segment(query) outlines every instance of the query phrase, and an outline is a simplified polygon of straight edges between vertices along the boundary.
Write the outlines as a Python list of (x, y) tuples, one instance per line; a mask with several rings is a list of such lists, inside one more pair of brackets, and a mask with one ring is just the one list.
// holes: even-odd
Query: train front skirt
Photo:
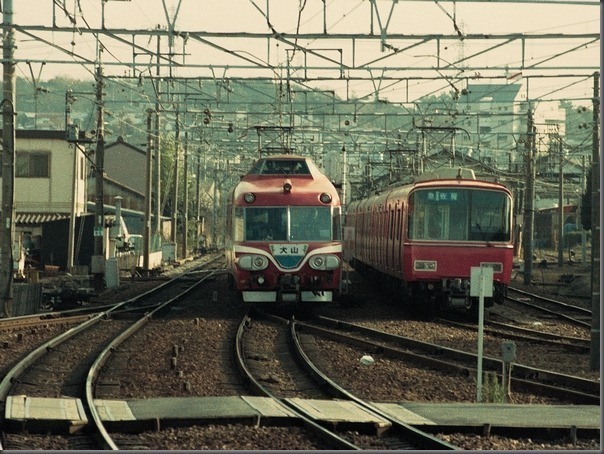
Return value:
[(244, 302), (256, 303), (273, 302), (296, 302), (300, 301), (305, 302), (331, 302), (333, 298), (333, 291), (315, 291), (288, 292), (266, 291), (243, 291), (242, 294)]

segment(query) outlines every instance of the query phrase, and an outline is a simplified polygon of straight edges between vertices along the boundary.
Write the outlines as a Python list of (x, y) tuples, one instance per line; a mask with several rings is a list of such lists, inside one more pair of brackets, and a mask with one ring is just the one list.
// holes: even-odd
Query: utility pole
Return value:
[(558, 244), (558, 266), (561, 267), (564, 265), (564, 260), (563, 256), (564, 250), (564, 188), (563, 165), (564, 161), (563, 156), (563, 146), (562, 137), (558, 134), (559, 145), (558, 147), (559, 155), (559, 212), (558, 214), (559, 218), (558, 235), (559, 239)]
[(590, 367), (594, 370), (600, 369), (600, 249), (600, 160), (599, 118), (600, 102), (600, 96), (599, 79), (600, 75), (597, 71), (594, 75), (593, 92), (593, 113), (592, 136), (592, 175), (591, 182), (592, 186), (591, 239), (591, 253), (592, 271), (591, 275), (592, 313), (591, 334)]
[(104, 117), (103, 94), (104, 81), (103, 80), (103, 69), (99, 61), (95, 77), (96, 81), (97, 126), (96, 135), (95, 166), (95, 215), (94, 238), (94, 254), (91, 269), (93, 275), (94, 287), (96, 291), (103, 291), (105, 286), (104, 281), (105, 264), (104, 247), (104, 229), (105, 225), (104, 214)]
[[(176, 113), (175, 136), (175, 140), (174, 176), (172, 191), (172, 201), (171, 205), (172, 213), (171, 212), (172, 217), (171, 240), (175, 247), (175, 254), (177, 253), (176, 246), (177, 235), (178, 205), (179, 179), (179, 166), (180, 144), (180, 116), (178, 110)], [(174, 259), (177, 259), (176, 255)]]
[(183, 208), (182, 231), (183, 238), (182, 239), (182, 259), (186, 258), (188, 255), (188, 237), (187, 233), (188, 229), (188, 177), (189, 179), (188, 170), (188, 131), (185, 131), (184, 155), (183, 168), (183, 188), (184, 192), (183, 199)]
[(342, 215), (345, 215), (347, 203), (348, 168), (347, 157), (347, 150), (344, 144), (342, 147), (342, 184), (341, 195)]
[(145, 206), (144, 221), (143, 244), (143, 269), (147, 274), (151, 266), (150, 265), (151, 219), (151, 215), (152, 201), (151, 197), (152, 191), (152, 156), (153, 152), (152, 125), (153, 109), (147, 109), (147, 154), (146, 167)]
[[(196, 233), (195, 237), (196, 243), (195, 248), (200, 249), (200, 235), (203, 233), (200, 227), (201, 223), (201, 208), (200, 203), (201, 199), (200, 195), (201, 191), (201, 145), (197, 147), (196, 160), (196, 180), (196, 192), (195, 190), (196, 197), (195, 201), (196, 225)], [(197, 251), (199, 254), (199, 250)]]
[[(155, 205), (154, 203), (155, 221), (155, 226), (154, 230), (157, 241), (159, 244), (157, 246), (161, 247), (162, 216), (161, 189), (161, 146), (160, 127), (161, 123), (160, 118), (160, 103), (156, 102), (155, 120), (154, 131), (155, 140), (154, 179)], [(158, 81), (158, 88), (161, 81)]]
[(534, 165), (533, 158), (535, 134), (532, 109), (529, 104), (527, 127), (527, 135), (525, 145), (525, 167), (526, 171), (525, 194), (525, 206), (523, 223), (524, 275), (524, 285), (531, 285), (533, 262), (533, 236), (534, 214)]
[(161, 123), (160, 119), (161, 105), (161, 87), (162, 83), (160, 77), (161, 73), (160, 66), (160, 56), (161, 42), (159, 34), (157, 40), (157, 50), (156, 48), (157, 64), (156, 69), (157, 81), (155, 105), (155, 123), (154, 127), (155, 133), (155, 176), (154, 180), (155, 196), (155, 204), (154, 208), (155, 214), (155, 227), (154, 229), (157, 241), (157, 246), (161, 251), (162, 233), (162, 220), (161, 185), (161, 144), (160, 129)]
[(4, 0), (3, 5), (3, 22), (5, 26), (3, 34), (3, 98), (1, 102), (3, 122), (2, 137), (2, 204), (0, 218), (0, 316), (9, 316), (8, 305), (11, 295), (11, 289), (13, 273), (13, 260), (12, 251), (14, 236), (14, 191), (15, 169), (14, 165), (15, 157), (15, 127), (14, 123), (15, 109), (15, 66), (13, 56), (15, 45), (13, 23), (13, 0)]

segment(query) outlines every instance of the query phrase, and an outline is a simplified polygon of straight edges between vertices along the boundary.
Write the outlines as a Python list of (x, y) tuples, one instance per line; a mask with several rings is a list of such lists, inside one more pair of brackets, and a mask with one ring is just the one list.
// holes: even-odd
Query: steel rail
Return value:
[(567, 314), (541, 306), (537, 303), (529, 302), (506, 296), (507, 299), (516, 303), (530, 308), (565, 320), (575, 325), (584, 327), (591, 328), (591, 319), (592, 314), (590, 310), (558, 301), (547, 298), (540, 297), (537, 295), (530, 296), (546, 303), (554, 305), (561, 310), (568, 310), (589, 317), (590, 321), (584, 321)]
[[(121, 344), (129, 338), (153, 318), (160, 311), (178, 301), (191, 292), (196, 289), (217, 272), (213, 272), (208, 274), (170, 299), (158, 305), (150, 312), (146, 313), (118, 336), (109, 344), (105, 348), (99, 355), (90, 368), (86, 380), (85, 394), (87, 404), (96, 428), (102, 438), (103, 442), (108, 449), (115, 450), (121, 449), (115, 443), (104, 425), (101, 417), (94, 402), (94, 397), (93, 388), (103, 366), (108, 360), (113, 352), (117, 350)], [(172, 282), (182, 280), (179, 278), (175, 278)]]
[(395, 432), (398, 437), (408, 443), (414, 443), (414, 449), (429, 450), (458, 450), (459, 448), (436, 437), (402, 422), (389, 415), (370, 403), (364, 400), (359, 398), (342, 387), (328, 377), (319, 370), (305, 353), (299, 338), (299, 327), (307, 327), (307, 324), (295, 321), (290, 324), (291, 335), (296, 348), (295, 350), (314, 377), (322, 383), (326, 384), (336, 393), (342, 398), (354, 402), (369, 412), (380, 418), (387, 420), (392, 424), (391, 430)]
[[(466, 352), (372, 329), (358, 325), (324, 317), (317, 317), (316, 322), (332, 329), (305, 323), (298, 322), (304, 329), (325, 337), (362, 346), (375, 348), (398, 357), (410, 358), (414, 361), (438, 367), (447, 367), (469, 374), (475, 372), (475, 368), (469, 364), (477, 364), (477, 354)], [(600, 382), (513, 363), (511, 381), (529, 390), (552, 393), (556, 396), (562, 396), (577, 403), (600, 404)], [(370, 340), (334, 332), (333, 327), (343, 330), (353, 331), (372, 338), (396, 344), (401, 347), (419, 349), (429, 354), (441, 356), (445, 355), (449, 358), (462, 362), (464, 365), (455, 364), (442, 360), (404, 351), (396, 347), (390, 347)], [(496, 371), (502, 371), (503, 361), (489, 357), (483, 357), (483, 367)], [(548, 383), (556, 383), (567, 388), (552, 385)]]
[(593, 312), (589, 309), (571, 304), (566, 303), (536, 294), (512, 287), (508, 287), (508, 289), (514, 292), (533, 298), (553, 304), (560, 307), (575, 311), (581, 314), (591, 316)]
[(148, 297), (155, 293), (160, 293), (165, 287), (181, 280), (179, 275), (145, 292), (127, 300), (109, 305), (108, 309), (92, 315), (84, 322), (71, 328), (63, 333), (49, 340), (33, 350), (22, 359), (5, 375), (0, 383), (0, 402), (4, 407), (13, 384), (24, 371), (49, 351), (55, 349), (64, 342), (81, 333), (100, 322), (118, 313), (129, 305)]
[[(324, 427), (281, 399), (275, 396), (255, 378), (253, 374), (247, 365), (245, 359), (244, 344), (245, 332), (251, 327), (254, 316), (258, 317), (260, 315), (258, 311), (252, 308), (244, 317), (238, 328), (235, 342), (236, 364), (243, 378), (253, 390), (272, 399), (279, 405), (288, 411), (294, 413), (303, 423), (308, 428), (321, 437), (329, 442), (337, 445), (340, 449), (357, 450), (362, 449), (357, 446)], [(279, 323), (287, 323), (287, 320), (264, 313), (261, 315)]]
[[(539, 331), (496, 321), (488, 320), (485, 324), (484, 332), (492, 334), (505, 336), (519, 340), (548, 343), (551, 344), (565, 346), (571, 348), (586, 349), (590, 349), (590, 339), (584, 338), (574, 337)], [(474, 331), (478, 330), (476, 324), (466, 323), (448, 319), (441, 318), (441, 322), (454, 326)]]

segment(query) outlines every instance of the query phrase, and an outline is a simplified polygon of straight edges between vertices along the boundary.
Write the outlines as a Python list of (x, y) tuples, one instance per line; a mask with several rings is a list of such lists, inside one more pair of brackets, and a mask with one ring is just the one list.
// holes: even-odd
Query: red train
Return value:
[(345, 225), (346, 251), (355, 270), (364, 272), (374, 270), (401, 295), (404, 303), (427, 314), (434, 314), (444, 308), (454, 308), (475, 316), (478, 312), (478, 298), (469, 296), (471, 267), (488, 266), (493, 268), (494, 282), (493, 297), (485, 298), (485, 307), (503, 303), (511, 276), (513, 262), (512, 223), (513, 204), (511, 192), (503, 184), (477, 180), (472, 169), (443, 169), (438, 172), (426, 173), (416, 178), (414, 183), (387, 189), (377, 195), (350, 203), (347, 209)]
[(310, 159), (299, 156), (287, 154), (259, 159), (231, 192), (228, 204), (226, 244), (227, 265), (231, 285), (240, 292), (245, 302), (255, 303), (274, 302), (330, 302), (339, 291), (342, 261), (341, 220), (340, 198), (335, 187)]

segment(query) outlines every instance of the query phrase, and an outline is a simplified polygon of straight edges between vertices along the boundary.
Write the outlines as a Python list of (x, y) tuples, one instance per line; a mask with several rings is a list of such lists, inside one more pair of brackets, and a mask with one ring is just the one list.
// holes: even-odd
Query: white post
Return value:
[(493, 267), (471, 267), (470, 297), (478, 296), (479, 300), (478, 325), (477, 369), (477, 402), (482, 402), (482, 383), (483, 351), (484, 316), (484, 298), (493, 296)]

